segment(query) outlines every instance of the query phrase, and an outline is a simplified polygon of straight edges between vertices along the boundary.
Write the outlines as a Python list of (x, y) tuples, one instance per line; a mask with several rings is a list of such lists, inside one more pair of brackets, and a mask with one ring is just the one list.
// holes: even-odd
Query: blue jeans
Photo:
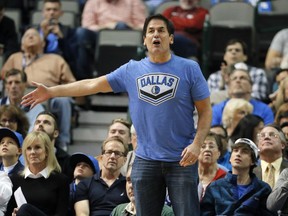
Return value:
[(175, 216), (196, 216), (200, 215), (200, 209), (197, 189), (198, 181), (198, 164), (186, 167), (181, 167), (178, 162), (166, 162), (146, 160), (140, 158), (136, 156), (132, 170), (132, 181), (136, 202), (137, 216), (160, 216), (164, 204), (166, 192), (166, 187), (168, 188), (168, 192), (172, 205)]

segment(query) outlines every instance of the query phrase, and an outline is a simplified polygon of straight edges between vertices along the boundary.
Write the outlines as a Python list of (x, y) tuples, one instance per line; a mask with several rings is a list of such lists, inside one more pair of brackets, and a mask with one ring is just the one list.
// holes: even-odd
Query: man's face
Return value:
[(230, 162), (232, 166), (232, 170), (236, 169), (239, 170), (248, 169), (248, 171), (253, 164), (252, 160), (251, 151), (252, 151), (250, 147), (244, 144), (243, 146), (241, 145), (237, 146), (239, 147), (232, 148), (231, 156), (230, 158)]
[(85, 178), (93, 176), (94, 174), (93, 170), (89, 164), (84, 162), (80, 162), (78, 163), (77, 163), (75, 168), (74, 171), (74, 179), (76, 179), (76, 178), (80, 180), (84, 179)]
[(22, 96), (23, 97), (25, 90), (26, 84), (22, 81), (20, 73), (16, 75), (12, 75), (8, 77), (7, 78), (5, 84), (6, 92), (8, 93), (8, 97), (12, 100), (21, 100)]
[[(252, 86), (250, 82), (250, 78), (247, 72), (239, 70), (235, 70), (230, 76), (229, 83), (229, 87), (228, 92), (229, 90), (229, 95), (236, 97), (238, 97), (238, 95), (241, 95), (251, 94), (252, 90)], [(241, 96), (239, 97), (242, 98)]]
[(57, 138), (59, 134), (58, 130), (55, 129), (55, 122), (53, 118), (51, 116), (43, 114), (44, 115), (39, 115), (35, 121), (33, 131), (40, 131), (44, 132), (49, 136), (51, 140), (53, 140)]
[(115, 122), (115, 123), (111, 125), (108, 132), (108, 136), (107, 138), (118, 136), (121, 137), (124, 142), (124, 143), (129, 144), (131, 141), (130, 133), (129, 128), (128, 128), (123, 124), (119, 122)]
[(24, 34), (22, 38), (22, 49), (24, 50), (30, 47), (36, 47), (40, 49), (42, 47), (43, 43), (42, 39), (41, 39), (40, 35), (36, 29), (30, 28)]
[(227, 63), (227, 65), (231, 65), (240, 62), (245, 62), (247, 60), (247, 56), (244, 54), (243, 49), (243, 48), (240, 43), (237, 43), (230, 45), (226, 47), (225, 53), (223, 58)]
[(110, 172), (115, 172), (119, 171), (126, 161), (126, 157), (124, 156), (124, 152), (125, 150), (123, 144), (117, 141), (115, 141), (114, 140), (106, 143), (103, 150), (102, 161), (103, 170), (104, 168)]
[(173, 42), (173, 35), (169, 35), (167, 27), (164, 22), (164, 21), (158, 19), (154, 19), (149, 22), (149, 23), (147, 27), (146, 35), (144, 38), (144, 44), (145, 44), (147, 48), (149, 53), (153, 55), (156, 54), (163, 54), (169, 52), (170, 52), (170, 46)]
[(4, 137), (0, 142), (0, 156), (7, 159), (13, 157), (17, 157), (21, 154), (21, 150), (18, 146), (16, 141), (13, 139), (9, 137)]
[(272, 127), (264, 127), (259, 134), (258, 139), (258, 147), (260, 150), (260, 155), (263, 154), (270, 154), (282, 156), (282, 150), (283, 150), (285, 146), (281, 141), (279, 132), (274, 128)]
[(44, 4), (43, 11), (43, 16), (44, 18), (49, 20), (53, 18), (58, 20), (63, 13), (61, 9), (61, 7), (59, 3), (55, 2), (47, 2)]

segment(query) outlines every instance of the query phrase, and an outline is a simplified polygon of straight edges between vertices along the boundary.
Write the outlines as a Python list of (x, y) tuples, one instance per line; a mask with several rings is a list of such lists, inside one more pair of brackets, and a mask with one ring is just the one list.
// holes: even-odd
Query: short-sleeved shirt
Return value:
[(109, 216), (114, 208), (121, 203), (125, 203), (129, 202), (126, 192), (126, 179), (121, 174), (110, 187), (108, 186), (102, 178), (100, 178), (101, 172), (91, 177), (83, 180), (77, 185), (76, 190), (75, 203), (79, 201), (85, 200), (89, 200), (90, 216), (105, 216), (105, 215)]
[(192, 143), (196, 132), (194, 126), (193, 114), (194, 110), (194, 101), (204, 100), (210, 96), (207, 83), (200, 69), (198, 64), (194, 61), (172, 55), (171, 59), (164, 63), (154, 63), (150, 61), (148, 57), (138, 61), (132, 60), (106, 76), (108, 81), (114, 92), (128, 92), (129, 98), (129, 107), (131, 118), (137, 132), (137, 143), (136, 156), (144, 159), (162, 161), (173, 162), (180, 161), (183, 149)]

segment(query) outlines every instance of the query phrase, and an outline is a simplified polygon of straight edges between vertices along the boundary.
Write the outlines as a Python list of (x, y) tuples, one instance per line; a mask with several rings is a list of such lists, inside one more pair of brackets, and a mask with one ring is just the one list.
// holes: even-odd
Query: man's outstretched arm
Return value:
[(23, 96), (21, 104), (25, 106), (31, 105), (31, 109), (38, 104), (44, 102), (50, 98), (59, 97), (74, 97), (90, 95), (95, 94), (100, 92), (104, 93), (113, 91), (106, 77), (107, 76), (100, 76), (102, 77), (92, 79), (88, 79), (75, 82), (67, 84), (54, 86), (52, 87), (47, 87), (41, 83), (37, 83), (33, 82), (33, 84), (37, 88), (24, 96)]

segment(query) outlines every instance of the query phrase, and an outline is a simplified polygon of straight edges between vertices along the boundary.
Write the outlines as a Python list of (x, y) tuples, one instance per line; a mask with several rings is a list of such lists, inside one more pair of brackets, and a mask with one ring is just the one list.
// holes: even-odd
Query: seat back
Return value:
[(165, 1), (159, 5), (157, 7), (154, 12), (154, 14), (161, 14), (168, 8), (174, 6), (178, 6), (180, 5), (179, 1), (175, 1), (171, 0), (173, 1), (169, 0), (171, 1)]
[(21, 34), (20, 26), (21, 28), (21, 11), (18, 9), (10, 9), (6, 8), (5, 11), (5, 15), (10, 18), (14, 20), (17, 34), (19, 38)]
[(109, 73), (123, 64), (128, 62), (131, 59), (139, 59), (138, 52), (140, 48), (141, 50), (142, 44), (142, 32), (135, 30), (103, 30), (99, 31), (95, 53), (95, 59), (96, 65), (95, 67), (97, 71), (99, 76)]
[(256, 49), (258, 56), (258, 61), (261, 62), (265, 61), (267, 51), (274, 36), (277, 32), (284, 28), (288, 28), (288, 0), (261, 0), (258, 4), (265, 2), (267, 2), (267, 4), (271, 4), (271, 11), (263, 12), (259, 12), (255, 7), (255, 21), (254, 19), (256, 42)]

